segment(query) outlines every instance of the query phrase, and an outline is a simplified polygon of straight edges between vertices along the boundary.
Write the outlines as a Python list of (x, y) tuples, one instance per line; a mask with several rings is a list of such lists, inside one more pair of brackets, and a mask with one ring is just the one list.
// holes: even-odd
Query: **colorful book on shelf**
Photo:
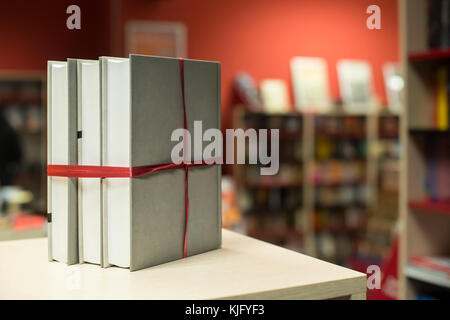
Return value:
[(443, 201), (450, 202), (450, 143), (448, 137), (439, 137), (436, 139), (436, 155), (437, 161), (436, 168), (437, 166), (436, 183), (436, 194), (435, 199)]
[(450, 44), (450, 0), (430, 0), (428, 7), (428, 44), (430, 48), (447, 48)]
[(433, 202), (443, 202), (450, 201), (450, 151), (449, 153), (450, 145), (448, 138), (444, 136), (433, 138), (427, 145), (426, 150), (427, 159), (426, 157), (426, 167), (425, 190), (429, 200)]
[(433, 139), (426, 147), (429, 156), (426, 162), (426, 169), (425, 188), (425, 192), (430, 200), (436, 198), (437, 173), (437, 169), (436, 162), (437, 162), (435, 150), (435, 142)]
[(448, 72), (446, 67), (440, 67), (437, 71), (437, 75), (436, 104), (435, 116), (436, 116), (435, 122), (438, 130), (448, 130), (449, 115), (448, 108), (448, 92), (447, 88), (448, 80)]

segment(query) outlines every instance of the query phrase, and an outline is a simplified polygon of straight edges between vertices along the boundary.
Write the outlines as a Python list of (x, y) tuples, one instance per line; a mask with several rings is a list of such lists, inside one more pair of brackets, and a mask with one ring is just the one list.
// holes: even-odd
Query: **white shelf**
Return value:
[(169, 263), (133, 272), (126, 269), (114, 267), (103, 269), (98, 265), (86, 264), (69, 266), (58, 262), (49, 262), (47, 258), (47, 238), (0, 242), (0, 299), (225, 299), (229, 298), (244, 299), (328, 299), (332, 298), (365, 299), (366, 291), (366, 275), (352, 270), (335, 265), (223, 229), (223, 248)]
[(432, 273), (433, 271), (428, 272), (422, 268), (418, 267), (408, 264), (406, 264), (405, 269), (405, 274), (408, 278), (421, 281), (441, 287), (447, 288), (450, 289), (450, 279), (448, 278), (446, 279)]

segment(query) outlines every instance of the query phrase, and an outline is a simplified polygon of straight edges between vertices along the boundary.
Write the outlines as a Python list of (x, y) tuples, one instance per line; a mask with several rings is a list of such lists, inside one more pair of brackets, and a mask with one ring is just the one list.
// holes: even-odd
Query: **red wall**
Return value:
[[(375, 92), (384, 99), (385, 97), (382, 73), (382, 64), (386, 62), (398, 61), (398, 34), (397, 1), (391, 0), (377, 1), (371, 0), (223, 0), (130, 0), (123, 3), (123, 20), (140, 19), (175, 21), (182, 21), (188, 28), (188, 57), (192, 58), (222, 61), (222, 84), (224, 125), (230, 125), (230, 112), (226, 112), (232, 104), (232, 88), (233, 78), (238, 71), (248, 71), (258, 81), (264, 78), (280, 78), (290, 81), (289, 62), (292, 57), (298, 55), (323, 57), (328, 61), (332, 97), (338, 98), (336, 63), (340, 58), (366, 59), (372, 64), (375, 81)], [(381, 7), (381, 30), (369, 30), (366, 26), (366, 8), (373, 3)]]
[[(107, 54), (109, 47), (109, 0), (42, 0), (38, 1), (20, 0), (0, 1), (0, 69), (46, 70), (47, 60), (64, 60), (69, 57), (92, 58), (97, 59), (99, 55)], [(69, 15), (65, 11), (70, 4), (78, 4), (81, 9), (81, 30), (69, 30), (66, 26), (66, 20)]]
[[(289, 60), (296, 55), (325, 57), (329, 65), (331, 92), (334, 97), (338, 96), (337, 78), (335, 68), (337, 60), (343, 58), (366, 59), (372, 63), (374, 73), (376, 93), (384, 98), (384, 91), (381, 67), (384, 62), (398, 60), (397, 1), (392, 0), (179, 0), (47, 0), (35, 1), (0, 1), (0, 69), (45, 69), (47, 59), (65, 59), (69, 57), (96, 58), (101, 55), (123, 54), (123, 27), (129, 19), (144, 19), (174, 21), (182, 21), (188, 28), (188, 57), (193, 58), (222, 61), (222, 85), (224, 125), (229, 126), (230, 114), (229, 109), (233, 103), (232, 90), (233, 76), (240, 71), (248, 71), (258, 80), (271, 77), (289, 80)], [(66, 29), (66, 7), (71, 4), (79, 4), (82, 14), (82, 30)], [(366, 25), (366, 8), (371, 4), (378, 4), (381, 8), (381, 30), (367, 30)], [(110, 30), (111, 4), (118, 4), (123, 13), (112, 21), (115, 29)], [(119, 50), (110, 50), (118, 45)]]

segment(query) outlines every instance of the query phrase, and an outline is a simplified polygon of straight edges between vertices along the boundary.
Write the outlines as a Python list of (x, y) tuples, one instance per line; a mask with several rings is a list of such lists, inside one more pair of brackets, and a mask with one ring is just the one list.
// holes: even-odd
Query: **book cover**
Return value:
[[(175, 142), (171, 142), (171, 135), (174, 129), (183, 128), (183, 113), (182, 88), (184, 84), (185, 93), (187, 126), (189, 132), (194, 133), (194, 121), (202, 121), (203, 131), (212, 128), (220, 128), (220, 63), (184, 59), (184, 79), (181, 79), (180, 61), (176, 59), (135, 55), (130, 55), (131, 109), (131, 166), (151, 165), (171, 163), (170, 153)], [(182, 258), (185, 222), (185, 169), (176, 169), (131, 179), (131, 253), (130, 270), (136, 270)], [(221, 165), (212, 165), (190, 168), (188, 180), (189, 214), (187, 228), (187, 252), (188, 256), (219, 248), (221, 244)]]
[[(67, 62), (48, 61), (48, 164), (77, 165), (77, 82), (76, 61), (69, 58)], [(71, 264), (78, 263), (78, 255), (77, 178), (55, 177), (48, 177), (48, 227), (49, 249), (49, 260), (55, 260)]]
[[(187, 128), (193, 137), (195, 121), (201, 121), (203, 131), (212, 128), (220, 129), (220, 63), (185, 59), (182, 66), (179, 59), (136, 55), (130, 55), (130, 59), (102, 57), (103, 162), (104, 166), (117, 166), (136, 167), (168, 164), (172, 162), (171, 156), (172, 148), (180, 141), (171, 141), (173, 130), (184, 128), (184, 103)], [(110, 264), (128, 268), (132, 271), (183, 258), (185, 241), (188, 256), (219, 248), (221, 244), (221, 169), (219, 164), (195, 167), (172, 169), (132, 178), (104, 178), (103, 190), (104, 259)], [(202, 141), (202, 150), (209, 142)], [(184, 212), (188, 205), (188, 215)], [(190, 161), (194, 160), (192, 151)]]
[(288, 111), (290, 107), (287, 88), (285, 81), (278, 79), (266, 79), (261, 82), (260, 87), (261, 94), (263, 105), (264, 110), (268, 113), (284, 113)]
[(295, 102), (295, 106), (298, 111), (303, 111), (323, 113), (332, 111), (332, 106), (329, 91), (327, 62), (321, 58), (296, 57), (291, 60), (291, 71), (294, 94)]
[(349, 113), (362, 114), (373, 111), (375, 107), (373, 89), (372, 71), (369, 63), (365, 61), (349, 60), (339, 60), (337, 66), (339, 88), (344, 110)]

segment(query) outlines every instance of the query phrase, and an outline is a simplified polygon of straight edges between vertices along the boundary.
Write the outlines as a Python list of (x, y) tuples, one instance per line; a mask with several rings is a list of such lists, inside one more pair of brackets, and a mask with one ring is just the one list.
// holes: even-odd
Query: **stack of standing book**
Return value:
[(202, 121), (203, 129), (220, 128), (220, 63), (136, 55), (125, 58), (100, 57), (99, 61), (70, 59), (65, 62), (49, 61), (48, 67), (48, 183), (49, 259), (72, 264), (85, 262), (107, 266), (112, 265), (136, 270), (197, 254), (221, 247), (221, 206), (220, 195), (221, 167), (215, 164), (191, 165), (194, 159), (183, 154), (184, 162), (175, 166), (171, 160), (171, 149), (180, 142), (171, 140), (174, 129), (184, 128), (192, 131), (194, 121)]

